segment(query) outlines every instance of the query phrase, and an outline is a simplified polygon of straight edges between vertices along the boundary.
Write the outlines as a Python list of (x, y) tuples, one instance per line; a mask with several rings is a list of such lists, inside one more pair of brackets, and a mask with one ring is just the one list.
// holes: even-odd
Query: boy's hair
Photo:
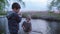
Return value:
[(17, 9), (21, 9), (21, 6), (17, 3), (16, 2), (12, 4), (12, 9), (16, 8)]

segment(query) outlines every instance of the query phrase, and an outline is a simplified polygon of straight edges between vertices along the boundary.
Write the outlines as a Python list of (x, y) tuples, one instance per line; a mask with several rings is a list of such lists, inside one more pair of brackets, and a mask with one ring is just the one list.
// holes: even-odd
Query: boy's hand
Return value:
[(24, 25), (23, 28), (24, 29), (25, 29)]

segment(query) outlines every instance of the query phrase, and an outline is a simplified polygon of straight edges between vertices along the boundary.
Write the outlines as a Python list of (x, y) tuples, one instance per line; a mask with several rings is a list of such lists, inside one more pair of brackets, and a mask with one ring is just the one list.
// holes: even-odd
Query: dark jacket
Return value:
[(24, 28), (22, 29), (26, 32), (30, 32), (31, 30), (31, 23), (27, 23), (25, 20), (22, 25), (23, 28), (24, 25), (25, 29)]
[(20, 18), (18, 14), (13, 12), (14, 13), (12, 13), (7, 16), (8, 22), (9, 31), (12, 32), (18, 32), (19, 28), (19, 22), (21, 22), (21, 16)]

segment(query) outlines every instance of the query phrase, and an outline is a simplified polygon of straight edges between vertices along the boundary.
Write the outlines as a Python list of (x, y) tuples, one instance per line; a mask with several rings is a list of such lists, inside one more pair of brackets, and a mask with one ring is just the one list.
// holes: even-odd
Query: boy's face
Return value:
[(26, 19), (28, 23), (30, 20), (30, 19)]
[(19, 9), (14, 9), (16, 8), (12, 9), (17, 13), (21, 10)]

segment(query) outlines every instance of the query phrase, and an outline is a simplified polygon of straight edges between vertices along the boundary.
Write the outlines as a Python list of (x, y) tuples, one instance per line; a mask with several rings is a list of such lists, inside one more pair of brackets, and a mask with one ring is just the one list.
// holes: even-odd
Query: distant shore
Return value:
[(56, 21), (60, 22), (60, 14), (51, 12), (22, 12), (22, 16), (24, 19), (27, 15), (31, 15), (31, 18), (34, 19), (43, 19), (49, 21)]

